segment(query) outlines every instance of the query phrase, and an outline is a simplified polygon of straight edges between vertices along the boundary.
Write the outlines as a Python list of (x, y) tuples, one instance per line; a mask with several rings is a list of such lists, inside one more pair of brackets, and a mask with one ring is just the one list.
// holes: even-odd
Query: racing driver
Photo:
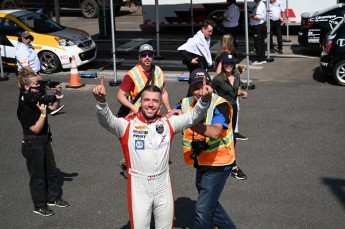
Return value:
[(130, 219), (130, 224), (132, 229), (150, 229), (150, 224), (152, 211), (154, 215), (156, 228), (173, 228), (174, 212), (174, 202), (169, 170), (169, 152), (173, 136), (177, 133), (198, 123), (205, 115), (209, 106), (209, 102), (213, 89), (208, 85), (206, 85), (206, 78), (203, 79), (202, 96), (193, 109), (183, 115), (173, 116), (158, 115), (162, 102), (162, 92), (157, 86), (153, 85), (146, 86), (143, 90), (139, 112), (125, 118), (118, 118), (113, 115), (106, 101), (106, 90), (104, 84), (104, 79), (102, 76), (101, 83), (93, 89), (93, 93), (96, 99), (96, 111), (99, 122), (104, 128), (119, 138), (128, 168), (128, 208)]

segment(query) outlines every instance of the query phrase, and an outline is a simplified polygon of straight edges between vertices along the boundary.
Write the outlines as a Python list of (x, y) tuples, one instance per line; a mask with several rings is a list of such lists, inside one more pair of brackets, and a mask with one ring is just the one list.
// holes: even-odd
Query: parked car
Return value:
[(335, 81), (339, 84), (345, 86), (345, 19), (344, 17), (330, 33), (327, 36), (322, 45), (323, 49), (320, 58), (320, 67), (323, 73), (327, 74), (332, 76)]
[[(109, 7), (109, 1), (99, 0), (59, 0), (59, 4), (60, 8), (80, 8), (82, 13), (84, 17), (89, 18), (94, 18), (98, 17), (99, 12), (99, 8), (103, 6), (103, 2), (107, 3), (106, 7)], [(47, 1), (39, 0), (0, 0), (1, 9), (10, 9), (21, 8), (36, 9), (45, 8), (52, 9), (55, 7), (54, 0), (45, 0)], [(125, 4), (123, 0), (113, 0), (113, 3), (115, 12), (120, 11), (121, 6)]]
[(328, 8), (313, 13), (309, 12), (303, 13), (301, 16), (301, 27), (298, 33), (298, 41), (301, 46), (319, 46), (325, 37), (328, 32), (333, 29), (344, 16), (345, 12), (345, 3), (340, 3)]
[(51, 73), (56, 72), (62, 69), (67, 69), (71, 68), (71, 63), (72, 55), (75, 56), (77, 66), (83, 65), (92, 61), (96, 58), (97, 50), (95, 42), (93, 41), (88, 33), (82, 30), (62, 26), (41, 14), (29, 11), (17, 9), (11, 10), (0, 10), (0, 35), (1, 55), (4, 63), (10, 65), (16, 64), (15, 53), (19, 34), (24, 31), (28, 31), (33, 35), (34, 39), (32, 45), (38, 56), (41, 64), (41, 71), (44, 73)]

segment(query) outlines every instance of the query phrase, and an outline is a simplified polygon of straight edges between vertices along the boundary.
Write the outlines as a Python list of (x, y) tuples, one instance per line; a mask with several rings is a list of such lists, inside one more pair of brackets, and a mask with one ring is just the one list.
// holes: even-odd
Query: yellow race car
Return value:
[(87, 32), (78, 29), (66, 27), (61, 25), (41, 14), (29, 11), (18, 9), (14, 9), (12, 10), (0, 10), (0, 36), (1, 54), (4, 64), (12, 65), (16, 64), (15, 52), (19, 34), (24, 31), (29, 31), (34, 38), (32, 45), (38, 56), (41, 64), (41, 72), (46, 73), (52, 73), (60, 71), (62, 69), (71, 69), (71, 64), (72, 56), (75, 56), (77, 67), (88, 63), (94, 60), (97, 54), (97, 48), (95, 43)]

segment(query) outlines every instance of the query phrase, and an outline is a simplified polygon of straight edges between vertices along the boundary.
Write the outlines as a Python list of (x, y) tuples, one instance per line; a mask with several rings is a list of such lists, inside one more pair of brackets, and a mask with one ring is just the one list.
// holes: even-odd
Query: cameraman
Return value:
[(57, 182), (56, 165), (52, 148), (50, 143), (52, 139), (47, 117), (47, 109), (53, 109), (58, 106), (58, 101), (52, 103), (45, 103), (50, 97), (40, 91), (39, 76), (33, 73), (29, 73), (26, 71), (20, 71), (18, 77), (18, 85), (20, 92), (17, 112), (17, 116), (23, 128), (22, 155), (26, 158), (26, 163), (30, 178), (29, 184), (31, 196), (34, 206), (34, 213), (44, 216), (50, 216), (55, 213), (47, 206), (69, 207), (68, 203), (59, 197)]
[[(183, 149), (185, 164), (196, 168), (196, 179), (195, 183), (199, 194), (196, 205), (196, 216), (193, 229), (206, 228), (212, 228), (215, 226), (220, 229), (232, 229), (236, 227), (227, 213), (220, 203), (219, 199), (231, 170), (235, 159), (235, 153), (233, 133), (231, 122), (232, 108), (230, 104), (223, 98), (216, 94), (212, 94), (211, 103), (206, 116), (204, 122), (197, 124), (183, 132)], [(181, 108), (182, 113), (186, 113), (195, 106), (196, 102), (200, 99), (200, 95), (203, 77), (209, 78), (208, 73), (202, 69), (196, 69), (191, 74), (189, 80), (189, 93), (192, 97), (183, 98), (181, 104), (176, 105), (176, 108)], [(210, 85), (210, 80), (206, 82)]]
[[(30, 73), (33, 73), (37, 75), (39, 80), (43, 79), (41, 75), (39, 73), (41, 69), (41, 65), (38, 57), (36, 52), (33, 47), (32, 42), (34, 41), (34, 37), (27, 31), (23, 31), (23, 32), (19, 34), (18, 41), (18, 43), (16, 47), (16, 59), (18, 67), (18, 72), (22, 70), (24, 70)], [(59, 103), (55, 106), (50, 108), (49, 110), (51, 115), (53, 115), (59, 112), (64, 106)], [(62, 87), (63, 86), (59, 85), (55, 88), (58, 99), (60, 99), (64, 96), (61, 93)]]

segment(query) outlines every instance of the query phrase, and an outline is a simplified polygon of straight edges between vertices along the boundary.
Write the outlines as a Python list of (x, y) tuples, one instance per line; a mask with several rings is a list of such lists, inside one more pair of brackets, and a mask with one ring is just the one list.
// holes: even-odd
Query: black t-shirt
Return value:
[[(17, 116), (22, 126), (24, 135), (33, 134), (35, 134), (28, 128), (35, 125), (39, 118), (40, 118), (41, 112), (36, 105), (25, 102), (25, 97), (23, 93), (20, 93), (17, 111)], [(40, 133), (36, 134), (39, 135), (46, 135), (48, 132), (48, 121), (46, 116), (45, 120), (44, 125)]]

